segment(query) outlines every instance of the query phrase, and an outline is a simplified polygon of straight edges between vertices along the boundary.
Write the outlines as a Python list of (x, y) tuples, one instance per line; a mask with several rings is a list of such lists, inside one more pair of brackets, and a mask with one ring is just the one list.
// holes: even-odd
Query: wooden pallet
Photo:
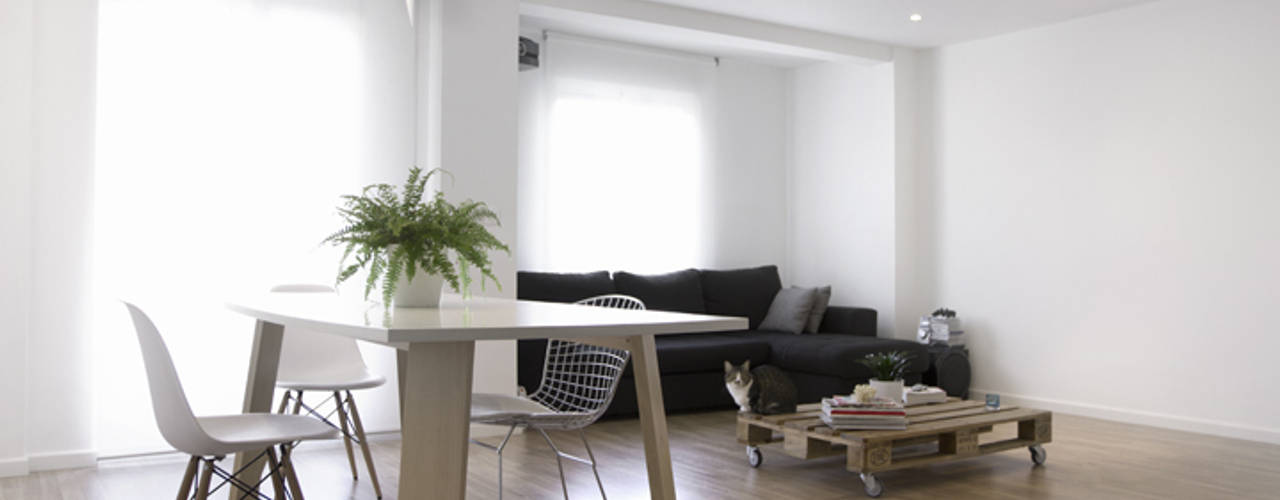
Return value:
[[(832, 429), (821, 422), (820, 404), (801, 405), (796, 413), (777, 415), (739, 414), (737, 426), (737, 437), (739, 442), (748, 446), (748, 453), (758, 453), (757, 446), (781, 441), (786, 454), (804, 460), (835, 455), (846, 455), (846, 470), (862, 474), (869, 495), (878, 496), (879, 487), (872, 488), (875, 472), (918, 466), (974, 457), (1024, 447), (1033, 448), (1033, 461), (1043, 463), (1044, 454), (1039, 445), (1052, 441), (1051, 413), (1047, 411), (1009, 407), (988, 411), (982, 402), (951, 398), (947, 402), (906, 408), (908, 427), (904, 430), (882, 430), (840, 431)], [(979, 434), (990, 432), (996, 424), (1016, 423), (1018, 430), (1016, 438), (979, 444)], [(758, 465), (757, 456), (752, 463)]]

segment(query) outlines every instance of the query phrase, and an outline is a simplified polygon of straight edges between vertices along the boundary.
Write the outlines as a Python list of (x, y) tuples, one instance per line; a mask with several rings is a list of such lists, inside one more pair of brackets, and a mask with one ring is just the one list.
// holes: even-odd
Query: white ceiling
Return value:
[[(922, 48), (939, 46), (1017, 31), (1149, 2), (1154, 0), (647, 0), (661, 3), (854, 37), (894, 45)], [(907, 18), (914, 13), (922, 14), (922, 22), (912, 22)]]

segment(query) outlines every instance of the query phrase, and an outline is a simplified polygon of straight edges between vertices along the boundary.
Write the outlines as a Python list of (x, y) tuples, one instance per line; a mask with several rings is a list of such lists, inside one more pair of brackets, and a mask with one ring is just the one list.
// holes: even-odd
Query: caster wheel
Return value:
[(761, 450), (756, 446), (747, 446), (746, 450), (748, 461), (751, 467), (756, 468), (760, 467), (763, 462), (763, 456)]
[(860, 476), (864, 484), (864, 491), (868, 497), (877, 498), (883, 494), (884, 488), (882, 483), (872, 474), (861, 474)]
[(1047, 459), (1047, 453), (1041, 445), (1035, 445), (1028, 447), (1032, 460), (1035, 465), (1043, 465)]

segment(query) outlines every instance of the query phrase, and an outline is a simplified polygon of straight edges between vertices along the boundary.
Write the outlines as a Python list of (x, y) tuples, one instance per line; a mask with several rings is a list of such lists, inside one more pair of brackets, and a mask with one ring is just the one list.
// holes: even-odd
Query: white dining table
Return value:
[[(228, 308), (257, 319), (242, 408), (244, 412), (271, 412), (283, 335), (289, 330), (334, 334), (398, 348), (402, 436), (399, 499), (464, 499), (465, 493), (475, 341), (556, 338), (630, 350), (631, 354), (651, 499), (675, 499), (675, 488), (654, 335), (739, 330), (747, 329), (746, 318), (653, 311), (612, 309), (555, 303), (492, 298), (463, 298), (446, 294), (437, 308), (384, 308), (381, 304), (339, 294), (273, 292), (228, 302)], [(255, 453), (242, 453), (235, 460), (241, 477), (253, 485), (261, 474), (261, 464), (246, 464)]]

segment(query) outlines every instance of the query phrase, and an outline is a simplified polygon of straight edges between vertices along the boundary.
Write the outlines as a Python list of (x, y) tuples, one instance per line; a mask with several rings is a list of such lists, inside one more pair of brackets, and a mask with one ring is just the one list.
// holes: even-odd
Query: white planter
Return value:
[(400, 276), (394, 296), (393, 303), (395, 307), (420, 308), (438, 307), (444, 282), (442, 276), (426, 273), (420, 269), (416, 272), (412, 282), (408, 282), (405, 273)]
[(903, 401), (904, 381), (900, 379), (893, 381), (884, 381), (872, 379), (868, 382), (876, 391), (876, 397), (899, 402)]

